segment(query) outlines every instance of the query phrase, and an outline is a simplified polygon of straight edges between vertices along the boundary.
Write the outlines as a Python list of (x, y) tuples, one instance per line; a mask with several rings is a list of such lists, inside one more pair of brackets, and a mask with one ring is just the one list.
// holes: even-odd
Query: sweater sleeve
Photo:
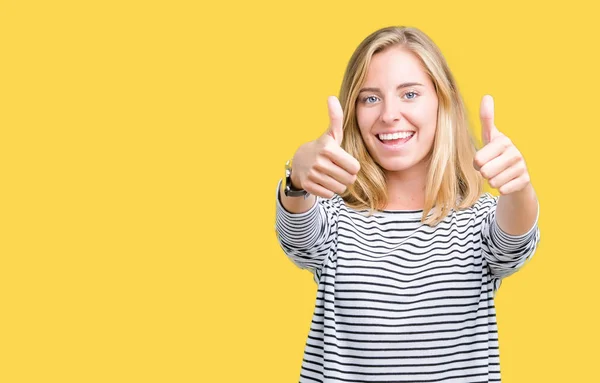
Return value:
[(502, 279), (518, 271), (534, 254), (540, 240), (540, 231), (538, 226), (539, 212), (539, 201), (538, 204), (538, 212), (534, 223), (527, 233), (520, 235), (512, 235), (504, 232), (499, 226), (496, 220), (496, 210), (499, 197), (486, 193), (484, 197), (485, 203), (491, 203), (489, 209), (483, 218), (481, 231), (482, 249), (483, 255), (486, 260), (493, 278), (496, 279), (495, 284), (498, 288)]
[(320, 277), (321, 269), (329, 253), (335, 251), (337, 244), (337, 224), (342, 198), (336, 195), (330, 199), (325, 199), (318, 197), (316, 203), (305, 213), (291, 213), (284, 208), (280, 200), (279, 189), (282, 185), (280, 180), (277, 190), (276, 222), (275, 229), (279, 243), (284, 252), (295, 265), (302, 269), (306, 269), (312, 272), (316, 282)]

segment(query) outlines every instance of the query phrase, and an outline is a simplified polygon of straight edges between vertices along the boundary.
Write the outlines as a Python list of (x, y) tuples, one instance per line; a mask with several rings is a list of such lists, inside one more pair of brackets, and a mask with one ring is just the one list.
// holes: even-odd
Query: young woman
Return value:
[[(539, 206), (523, 157), (511, 141), (494, 126), (492, 97), (484, 95), (480, 110), (484, 147), (477, 152), (468, 125), (464, 103), (441, 51), (421, 30), (407, 27), (388, 27), (372, 33), (357, 48), (349, 62), (338, 99), (329, 97), (330, 129), (321, 137), (300, 147), (286, 167), (286, 177), (278, 188), (276, 229), (282, 249), (297, 266), (311, 271), (318, 286), (315, 309), (304, 353), (300, 382), (500, 382), (499, 352), (494, 296), (503, 278), (517, 271), (533, 254), (539, 242)], [(481, 192), (484, 178), (501, 196)]]

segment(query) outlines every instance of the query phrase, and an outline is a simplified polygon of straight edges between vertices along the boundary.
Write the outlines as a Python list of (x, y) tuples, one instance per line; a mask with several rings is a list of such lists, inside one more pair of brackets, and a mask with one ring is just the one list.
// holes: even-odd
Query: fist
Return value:
[(475, 155), (473, 165), (489, 183), (491, 187), (497, 189), (501, 195), (504, 195), (520, 191), (527, 187), (530, 183), (530, 177), (523, 156), (508, 137), (498, 131), (494, 123), (494, 102), (491, 96), (487, 95), (482, 98), (480, 110), (480, 115), (482, 127), (482, 137), (484, 145)]
[(291, 174), (292, 184), (303, 189), (312, 194), (325, 198), (332, 198), (336, 193), (341, 194), (356, 180), (360, 165), (357, 160), (341, 148), (343, 136), (343, 112), (339, 100), (331, 95), (328, 100), (329, 118), (330, 122), (328, 130), (316, 140), (302, 145), (296, 152), (292, 161), (292, 170)]

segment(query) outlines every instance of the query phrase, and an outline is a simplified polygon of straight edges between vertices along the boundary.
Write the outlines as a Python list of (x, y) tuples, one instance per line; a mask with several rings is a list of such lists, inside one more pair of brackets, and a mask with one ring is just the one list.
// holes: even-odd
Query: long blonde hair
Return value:
[(427, 35), (414, 27), (385, 27), (374, 32), (362, 41), (353, 54), (348, 64), (343, 80), (340, 92), (340, 99), (344, 112), (342, 148), (358, 160), (361, 166), (356, 182), (341, 195), (349, 206), (359, 209), (381, 210), (385, 207), (388, 200), (385, 173), (370, 155), (363, 141), (356, 117), (356, 104), (360, 88), (364, 83), (370, 62), (373, 55), (391, 46), (401, 46), (416, 55), (420, 59), (436, 90), (438, 101), (437, 126), (426, 179), (425, 202), (421, 222), (434, 226), (446, 217), (451, 209), (460, 210), (472, 206), (479, 198), (483, 189), (483, 177), (473, 168), (473, 159), (476, 151), (475, 142), (470, 130), (465, 107), (453, 76), (441, 51)]

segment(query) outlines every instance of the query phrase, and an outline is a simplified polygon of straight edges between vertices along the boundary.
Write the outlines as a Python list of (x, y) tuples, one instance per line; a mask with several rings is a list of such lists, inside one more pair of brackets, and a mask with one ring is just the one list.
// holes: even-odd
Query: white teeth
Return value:
[(382, 134), (378, 134), (379, 139), (382, 140), (393, 140), (403, 138), (407, 138), (413, 135), (415, 133), (413, 132), (394, 132), (396, 133)]

